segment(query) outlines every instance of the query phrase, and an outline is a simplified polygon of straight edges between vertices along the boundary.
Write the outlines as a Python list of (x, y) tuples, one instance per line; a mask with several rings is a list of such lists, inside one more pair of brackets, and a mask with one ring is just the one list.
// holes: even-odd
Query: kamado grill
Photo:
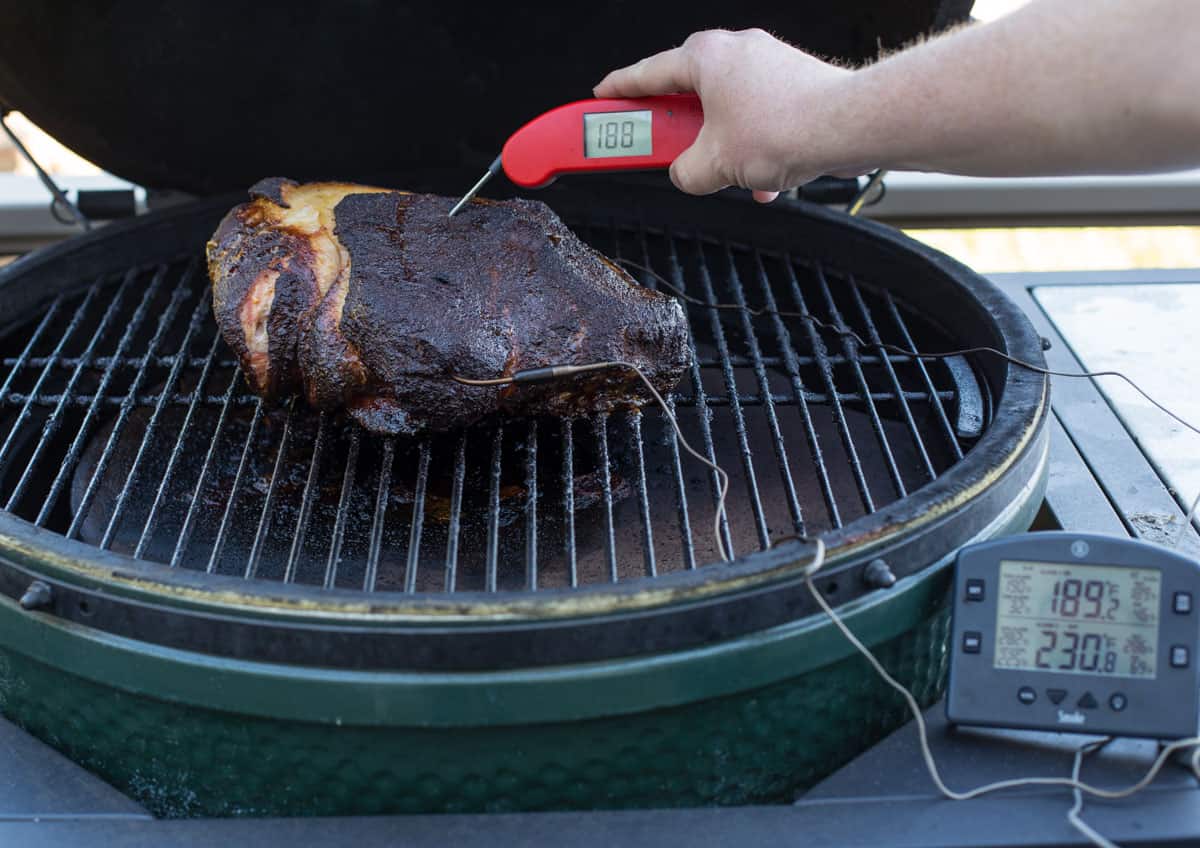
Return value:
[[(382, 438), (296, 402), (275, 406), (250, 394), (212, 320), (201, 248), (236, 196), (219, 195), (115, 224), (25, 257), (0, 274), (0, 700), (5, 714), (162, 815), (250, 815), (657, 806), (785, 800), (900, 724), (905, 710), (816, 610), (800, 576), (818, 534), (830, 553), (817, 585), (900, 679), (928, 702), (944, 685), (947, 561), (965, 543), (1029, 526), (1045, 479), (1047, 386), (1041, 376), (986, 357), (918, 360), (865, 347), (812, 321), (687, 305), (696, 363), (670, 399), (687, 439), (731, 475), (728, 514), (719, 529), (735, 560), (721, 564), (712, 531), (718, 481), (683, 451), (660, 409), (589, 419), (506, 420), (422, 439)], [(564, 182), (539, 195), (597, 250), (640, 266), (633, 275), (650, 288), (665, 280), (697, 300), (800, 312), (869, 340), (927, 352), (985, 344), (1040, 363), (1040, 340), (1010, 301), (972, 271), (884, 227), (800, 201), (759, 207), (738, 198), (688, 199), (652, 181)], [(51, 111), (33, 48), (5, 54), (0, 92), (88, 156), (93, 115)], [(178, 151), (176, 186), (213, 191), (251, 182), (238, 166), (215, 175)], [(479, 164), (465, 153), (461, 164), (390, 183), (452, 193)], [(272, 171), (315, 177), (333, 158), (315, 166), (285, 145)], [(160, 186), (173, 179), (150, 157), (122, 172)], [(344, 177), (370, 178), (382, 161), (368, 149)], [(678, 36), (653, 29), (619, 58)]]

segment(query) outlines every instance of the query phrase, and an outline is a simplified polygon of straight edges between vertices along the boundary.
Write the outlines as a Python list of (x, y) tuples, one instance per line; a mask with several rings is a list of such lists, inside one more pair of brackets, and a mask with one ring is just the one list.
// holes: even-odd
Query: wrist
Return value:
[(792, 134), (787, 151), (791, 172), (802, 181), (822, 175), (861, 173), (879, 166), (884, 151), (878, 143), (878, 131), (875, 122), (877, 108), (874, 104), (874, 82), (866, 77), (866, 69), (852, 69), (824, 66), (821, 70), (819, 83), (796, 86), (787, 113), (793, 115)]

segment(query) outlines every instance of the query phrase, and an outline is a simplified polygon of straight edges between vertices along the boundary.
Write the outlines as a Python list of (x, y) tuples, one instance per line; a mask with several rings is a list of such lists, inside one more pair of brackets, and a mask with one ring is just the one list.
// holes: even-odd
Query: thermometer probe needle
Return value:
[(480, 179), (462, 198), (449, 212), (448, 217), (452, 217), (461, 210), (461, 208), (469, 202), (487, 182), (501, 170), (502, 164), (501, 157), (497, 156), (485, 173)]

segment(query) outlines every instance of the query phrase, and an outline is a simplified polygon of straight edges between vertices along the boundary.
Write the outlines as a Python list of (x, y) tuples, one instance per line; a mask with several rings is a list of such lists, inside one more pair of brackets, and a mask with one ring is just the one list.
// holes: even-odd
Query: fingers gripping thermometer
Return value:
[(450, 211), (451, 218), (460, 211), (501, 168), (513, 183), (528, 188), (543, 188), (561, 174), (570, 173), (627, 171), (666, 168), (693, 143), (703, 123), (703, 114), (699, 98), (689, 94), (630, 99), (594, 99), (572, 102), (545, 113), (525, 125), (509, 138), (502, 151), (484, 175)]

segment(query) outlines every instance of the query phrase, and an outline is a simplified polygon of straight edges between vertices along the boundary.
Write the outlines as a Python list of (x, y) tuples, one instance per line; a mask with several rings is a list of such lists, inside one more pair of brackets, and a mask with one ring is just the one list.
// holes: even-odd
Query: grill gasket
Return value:
[[(392, 593), (382, 593), (372, 601), (370, 610), (361, 609), (361, 597), (355, 598), (341, 590), (334, 589), (329, 593), (330, 597), (325, 598), (322, 603), (317, 605), (316, 612), (328, 612), (339, 608), (353, 615), (363, 615), (365, 620), (387, 618), (395, 615), (401, 610), (405, 610), (405, 614), (416, 614), (420, 619), (422, 610), (432, 615), (425, 620), (432, 621), (441, 618), (433, 611), (440, 608), (441, 616), (459, 617), (463, 615), (464, 610), (472, 610), (470, 614), (465, 616), (468, 620), (482, 621), (511, 620), (524, 618), (532, 621), (544, 620), (547, 614), (554, 615), (555, 599), (546, 596), (544, 604), (531, 605), (523, 609), (520, 603), (514, 605), (511, 597), (503, 600), (496, 598), (478, 597), (476, 593), (465, 593), (447, 603), (439, 603), (433, 597), (407, 599), (402, 603), (393, 603), (396, 599), (384, 596)], [(764, 582), (780, 578), (780, 565), (789, 561), (794, 563), (797, 556), (796, 546), (789, 546), (789, 550), (775, 550), (743, 558), (742, 562), (732, 568), (733, 574), (717, 573), (715, 566), (705, 566), (703, 579), (694, 581), (690, 588), (694, 589), (707, 584), (706, 592), (716, 589), (722, 591), (729, 589), (731, 585), (737, 585), (740, 579), (744, 584), (745, 580)], [(580, 616), (614, 613), (629, 611), (629, 600), (636, 592), (629, 587), (618, 583), (615, 587), (602, 587), (605, 591), (597, 594), (605, 595), (614, 600), (613, 604), (572, 603), (572, 599), (563, 597), (556, 599), (563, 602), (557, 605), (557, 615)], [(285, 598), (293, 593), (278, 591), (287, 587), (260, 586), (253, 584), (246, 584), (235, 589), (229, 586), (227, 580), (220, 580), (219, 584), (209, 580), (192, 586), (191, 589), (197, 589), (202, 593), (219, 591), (228, 592), (232, 591), (242, 598), (253, 596), (260, 598), (252, 606), (262, 610), (263, 606), (277, 605), (276, 611), (289, 609), (289, 603)], [(687, 584), (690, 569), (685, 569), (678, 574), (662, 575), (653, 579), (658, 582), (669, 600), (675, 601), (688, 596), (688, 592), (676, 584)], [(856, 535), (848, 531), (845, 526), (829, 534), (835, 545), (834, 551), (837, 556), (837, 541), (834, 537), (841, 534), (843, 547), (861, 547), (863, 543), (872, 541), (869, 534)], [(755, 377), (759, 382), (760, 391), (765, 373), (762, 366), (761, 352), (752, 345), (750, 349), (751, 353), (747, 360), (755, 370)], [(530, 582), (536, 581), (537, 555), (535, 541), (531, 551), (527, 546), (526, 555), (526, 565), (533, 564)], [(157, 583), (161, 575), (155, 574), (153, 579), (157, 585), (176, 585), (180, 582), (191, 583), (190, 580), (178, 581), (177, 577), (183, 577), (185, 572), (181, 570), (177, 574), (169, 575), (164, 583)], [(1024, 415), (1027, 425), (1031, 417), (1035, 423), (1040, 417), (1038, 400), (1028, 412), (1034, 413)], [(734, 379), (729, 371), (735, 359), (726, 360), (726, 368), (722, 368), (722, 376), (727, 383)], [(805, 209), (806, 217), (815, 217), (819, 220), (822, 215), (830, 215), (822, 210)], [(855, 586), (846, 586), (839, 601), (858, 593)], [(77, 555), (95, 559), (95, 550), (89, 552), (85, 546), (82, 550), (72, 551)], [(122, 571), (129, 571), (131, 564), (122, 557), (116, 557), (113, 561), (121, 564)], [(821, 345), (813, 347), (816, 355), (825, 355), (827, 362), (832, 361)], [(540, 507), (537, 498), (526, 504), (526, 509), (535, 511)], [(566, 594), (555, 590), (540, 590), (539, 595), (564, 595)], [(191, 603), (180, 596), (170, 597), (173, 593), (168, 593), (169, 602), (178, 602)], [(731, 406), (738, 408), (741, 398), (735, 395), (729, 401)], [(646, 557), (648, 571), (657, 567), (655, 561), (650, 557)], [(637, 498), (639, 505), (647, 503), (644, 488)], [(807, 400), (801, 393), (798, 406), (805, 409)], [(611, 522), (611, 506), (606, 498), (606, 515)], [(831, 568), (828, 580), (832, 581), (837, 574), (838, 568)], [(148, 566), (137, 565), (132, 568), (133, 571), (154, 569)], [(905, 571), (902, 561), (898, 558), (893, 567)], [(732, 249), (729, 243), (718, 244), (718, 248), (728, 251)], [(942, 409), (942, 426), (949, 426), (949, 421)], [(958, 276), (974, 276), (957, 267)], [(710, 286), (706, 293), (710, 301), (714, 298), (714, 293)], [(903, 242), (903, 250), (912, 251), (911, 243)], [(255, 413), (256, 419), (261, 415), (261, 405), (257, 405)], [(512, 422), (507, 426), (519, 428), (523, 425), (519, 422)], [(981, 441), (981, 445), (989, 439), (990, 430)], [(896, 236), (884, 231), (892, 241), (897, 240)], [(452, 571), (447, 568), (447, 580), (452, 579)], [(802, 610), (793, 608), (788, 614), (796, 614)], [(843, 218), (838, 217), (840, 226), (846, 225)], [(663, 582), (665, 578), (684, 578), (680, 580), (673, 579), (668, 582)], [(752, 332), (746, 332), (746, 338), (753, 338)], [(1036, 359), (1036, 354), (1031, 355), (1026, 351), (1026, 356)], [(0, 287), (0, 296), (6, 291), (5, 287)], [(861, 222), (854, 222), (853, 226), (862, 227)], [(1005, 386), (1007, 398), (1011, 386)], [(944, 262), (944, 258), (933, 256), (940, 262)], [(700, 399), (703, 395), (699, 395), (696, 403), (704, 403)], [(1013, 339), (1003, 339), (1006, 343), (1011, 344)], [(571, 453), (566, 452), (564, 458), (564, 463)], [(495, 555), (489, 551), (489, 562)], [(1042, 387), (1038, 380), (1039, 398)], [(864, 523), (861, 518), (857, 520), (858, 525)], [(614, 548), (610, 545), (607, 550), (611, 553)], [(771, 403), (767, 401), (767, 408), (772, 409)], [(501, 600), (500, 603), (492, 604), (488, 602)], [(726, 328), (720, 326), (719, 330), (723, 333)], [(849, 551), (843, 551), (843, 560)], [(101, 558), (108, 561), (109, 557), (106, 556)], [(738, 295), (741, 296), (741, 290), (737, 289)], [(713, 335), (719, 335), (715, 329)], [(228, 400), (228, 391), (224, 399)], [(787, 573), (785, 564), (783, 573)], [(756, 520), (759, 515), (756, 509)], [(533, 458), (530, 463), (537, 462)], [(951, 474), (957, 469), (951, 469)], [(234, 607), (240, 605), (235, 602)], [(707, 446), (710, 451), (712, 446)], [(933, 485), (939, 482), (935, 480)], [(758, 529), (761, 531), (761, 523)], [(851, 565), (847, 561), (846, 566)], [(456, 482), (456, 487), (460, 484)]]

